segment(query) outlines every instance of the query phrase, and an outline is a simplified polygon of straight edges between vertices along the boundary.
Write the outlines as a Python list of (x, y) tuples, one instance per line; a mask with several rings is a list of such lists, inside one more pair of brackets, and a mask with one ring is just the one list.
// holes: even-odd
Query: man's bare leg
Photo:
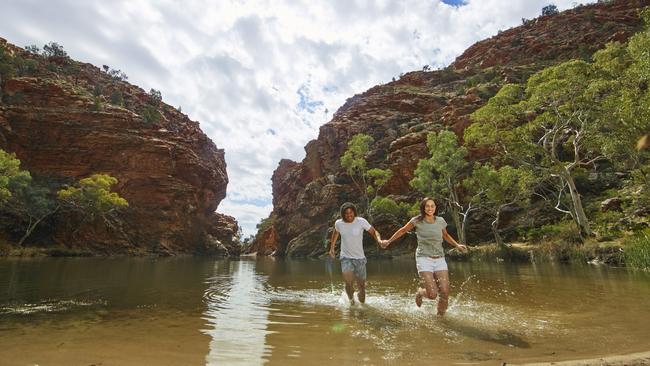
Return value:
[(365, 303), (365, 280), (362, 280), (357, 278), (357, 280), (356, 281), (359, 289), (358, 294), (358, 298), (361, 304)]
[(354, 305), (354, 300), (353, 295), (354, 291), (354, 287), (353, 282), (354, 284), (355, 277), (352, 271), (348, 272), (342, 272), (342, 276), (345, 283), (345, 289), (348, 297), (352, 305), (353, 303)]

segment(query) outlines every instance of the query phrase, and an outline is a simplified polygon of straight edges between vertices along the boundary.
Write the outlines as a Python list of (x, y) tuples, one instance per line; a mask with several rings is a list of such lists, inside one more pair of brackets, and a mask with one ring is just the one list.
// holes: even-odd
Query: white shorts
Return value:
[(448, 267), (446, 262), (445, 257), (435, 258), (418, 256), (416, 259), (416, 266), (418, 272), (428, 272), (447, 271)]

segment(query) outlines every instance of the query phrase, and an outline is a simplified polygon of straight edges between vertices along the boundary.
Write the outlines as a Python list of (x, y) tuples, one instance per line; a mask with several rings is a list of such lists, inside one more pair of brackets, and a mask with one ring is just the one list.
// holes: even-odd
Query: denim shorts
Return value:
[(365, 280), (367, 276), (366, 269), (367, 258), (356, 259), (350, 258), (341, 258), (341, 266), (342, 272), (353, 272), (356, 278), (361, 280)]
[(443, 257), (435, 258), (430, 257), (416, 256), (416, 266), (418, 272), (428, 272), (447, 271), (448, 267), (444, 255)]

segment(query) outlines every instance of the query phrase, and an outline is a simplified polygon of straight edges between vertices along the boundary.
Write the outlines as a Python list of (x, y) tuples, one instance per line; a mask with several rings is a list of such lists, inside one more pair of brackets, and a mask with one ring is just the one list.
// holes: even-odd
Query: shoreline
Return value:
[(513, 363), (503, 362), (501, 366), (581, 366), (589, 366), (593, 365), (604, 366), (635, 366), (650, 365), (650, 351), (642, 352), (602, 357), (589, 359), (585, 359), (561, 361), (544, 362), (524, 363)]

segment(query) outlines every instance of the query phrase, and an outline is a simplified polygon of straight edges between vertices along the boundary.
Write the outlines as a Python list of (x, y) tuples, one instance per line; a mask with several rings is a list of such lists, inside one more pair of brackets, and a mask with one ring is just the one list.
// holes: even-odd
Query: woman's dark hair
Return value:
[(349, 202), (344, 202), (346, 203), (343, 203), (340, 209), (340, 215), (343, 220), (344, 221), (345, 221), (344, 214), (345, 211), (349, 208), (353, 210), (355, 218), (357, 215), (357, 209), (355, 205), (353, 203)]
[(436, 208), (433, 215), (436, 216), (438, 212), (438, 207), (437, 203), (434, 198), (430, 197), (426, 197), (421, 200), (419, 207), (420, 213), (420, 214), (417, 218), (418, 221), (422, 221), (424, 219), (425, 215), (425, 210), (426, 202), (429, 201), (433, 201), (436, 206)]

